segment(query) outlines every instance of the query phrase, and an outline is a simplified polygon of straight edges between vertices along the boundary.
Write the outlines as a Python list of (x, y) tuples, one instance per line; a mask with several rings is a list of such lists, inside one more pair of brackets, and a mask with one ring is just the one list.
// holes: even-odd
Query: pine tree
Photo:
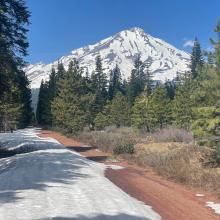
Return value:
[[(101, 57), (99, 56), (97, 56), (96, 61), (96, 70), (92, 73), (91, 78), (91, 85), (93, 89), (93, 93), (95, 94), (94, 102), (92, 104), (91, 109), (91, 113), (93, 116), (94, 119), (98, 113), (101, 112), (102, 112), (104, 106), (105, 106), (107, 99), (108, 95), (107, 90), (107, 77), (103, 70), (102, 65)], [(90, 123), (93, 124), (93, 122)]]
[(131, 76), (129, 81), (128, 90), (128, 95), (130, 104), (131, 106), (134, 102), (136, 97), (142, 92), (143, 92), (146, 85), (146, 76), (144, 72), (145, 66), (145, 64), (141, 61), (141, 57), (139, 54), (136, 59), (134, 64), (134, 68), (131, 73)]
[(167, 97), (172, 100), (174, 99), (175, 95), (176, 86), (174, 82), (169, 80), (168, 79), (165, 83), (166, 93), (167, 91)]
[(147, 94), (147, 96), (151, 95), (151, 94), (153, 90), (153, 86), (154, 82), (153, 80), (153, 76), (150, 70), (150, 64), (147, 60), (146, 67), (146, 74), (145, 72), (146, 77), (145, 75), (146, 81), (146, 86), (145, 91)]
[(150, 106), (151, 110), (153, 113), (151, 120), (154, 124), (155, 127), (163, 128), (165, 126), (169, 124), (171, 124), (171, 110), (170, 101), (168, 97), (167, 98), (166, 90), (164, 86), (165, 85), (158, 85), (155, 89), (151, 96), (150, 101)]
[[(14, 112), (14, 115), (21, 115), (15, 120), (18, 126), (25, 127), (31, 120), (32, 110), (30, 105), (31, 99), (30, 94), (30, 90), (28, 87), (28, 82), (26, 77), (22, 69), (24, 65), (23, 56), (27, 55), (27, 50), (28, 44), (26, 36), (27, 30), (26, 28), (29, 23), (30, 14), (28, 11), (24, 1), (20, 0), (2, 0), (0, 3), (0, 100), (3, 110), (7, 105), (7, 111), (9, 112), (11, 107), (12, 112)], [(0, 124), (5, 124), (4, 122), (0, 121)], [(13, 105), (9, 104), (10, 101)], [(8, 97), (8, 100), (5, 98)], [(17, 113), (15, 109), (17, 109)]]
[(50, 116), (51, 110), (50, 112), (49, 101), (49, 95), (48, 82), (45, 82), (45, 84), (43, 80), (42, 80), (39, 93), (38, 100), (37, 108), (36, 113), (36, 118), (39, 125), (46, 126), (50, 125), (51, 120)]
[(16, 80), (17, 82), (18, 88), (20, 92), (20, 97), (21, 111), (21, 115), (19, 123), (19, 127), (22, 128), (26, 127), (27, 126), (32, 122), (33, 114), (31, 104), (31, 98), (32, 100), (31, 94), (31, 90), (29, 87), (29, 81), (27, 78), (27, 77), (23, 71), (21, 70), (18, 75)]
[(115, 97), (113, 99), (110, 105), (110, 119), (111, 124), (115, 125), (118, 127), (122, 126), (126, 126), (130, 125), (130, 109), (127, 98), (120, 92), (117, 92)]
[(215, 42), (212, 38), (211, 41), (214, 47), (214, 52), (211, 54), (214, 65), (211, 63), (205, 67), (201, 73), (201, 79), (194, 93), (194, 98), (196, 105), (194, 111), (196, 116), (191, 126), (191, 130), (193, 131), (193, 134), (203, 142), (203, 144), (209, 145), (213, 147), (220, 147), (220, 142), (219, 138), (220, 132), (220, 89), (220, 20), (219, 20), (216, 27), (214, 31), (215, 31), (217, 35), (217, 39)]
[(150, 96), (147, 96), (145, 92), (144, 92), (138, 97), (137, 97), (131, 110), (131, 123), (133, 127), (140, 129), (144, 131), (150, 132), (154, 124), (153, 119), (153, 113), (150, 104)]
[(203, 59), (201, 48), (200, 44), (197, 38), (195, 38), (194, 43), (194, 45), (192, 49), (191, 60), (190, 66), (192, 78), (195, 79), (198, 75), (198, 74), (202, 67), (204, 62)]
[(177, 86), (176, 93), (175, 97), (172, 104), (173, 114), (174, 124), (181, 128), (189, 129), (193, 119), (193, 111), (194, 103), (190, 97), (193, 92), (192, 80), (191, 77), (186, 77), (184, 82), (183, 82)]
[(93, 100), (92, 96), (85, 87), (85, 80), (82, 76), (82, 70), (79, 66), (77, 61), (75, 60), (70, 62), (68, 70), (63, 77), (59, 82), (58, 92), (52, 104), (53, 125), (66, 130), (71, 133), (76, 133), (82, 129), (86, 124), (88, 115), (87, 115), (91, 100)]
[(121, 75), (120, 69), (119, 68), (117, 64), (116, 66), (113, 70), (110, 75), (110, 79), (108, 92), (108, 96), (109, 100), (112, 100), (115, 96), (117, 93), (118, 92), (123, 92), (123, 85)]

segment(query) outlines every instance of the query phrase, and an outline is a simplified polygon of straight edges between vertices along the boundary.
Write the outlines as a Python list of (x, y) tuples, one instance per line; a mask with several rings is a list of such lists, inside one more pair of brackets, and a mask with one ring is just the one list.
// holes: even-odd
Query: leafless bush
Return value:
[(203, 188), (204, 189), (213, 192), (219, 196), (220, 196), (220, 172), (216, 172), (216, 169), (211, 168), (206, 166), (206, 162), (208, 161), (210, 153), (209, 149), (205, 148), (200, 148), (192, 144), (188, 144), (182, 146), (182, 147), (163, 152), (159, 151), (153, 151), (146, 148), (138, 150), (133, 158), (138, 165), (145, 166), (151, 166), (159, 174), (173, 180), (190, 186)]
[(87, 144), (97, 147), (103, 151), (107, 152), (113, 152), (113, 149), (119, 145), (121, 145), (128, 142), (136, 143), (137, 135), (132, 129), (128, 128), (111, 128), (107, 127), (106, 131), (99, 131), (83, 132), (79, 134), (77, 138)]
[(179, 129), (171, 127), (169, 128), (165, 128), (157, 131), (153, 133), (152, 134), (152, 138), (157, 142), (182, 142), (189, 143), (193, 141), (193, 137), (192, 134), (187, 131), (183, 129)]
[(132, 161), (141, 166), (150, 166), (159, 174), (173, 180), (187, 185), (204, 189), (214, 193), (220, 196), (220, 171), (217, 172), (215, 168), (210, 167), (210, 156), (212, 152), (210, 148), (200, 147), (196, 146), (193, 142), (192, 135), (185, 130), (172, 128), (164, 129), (158, 131), (152, 134), (139, 133), (130, 128), (121, 128), (109, 127), (102, 131), (83, 132), (77, 138), (87, 144), (97, 147), (103, 151), (113, 152), (116, 147), (124, 144), (130, 141), (133, 143), (140, 143), (135, 145), (134, 154), (124, 154), (120, 156), (129, 161)]

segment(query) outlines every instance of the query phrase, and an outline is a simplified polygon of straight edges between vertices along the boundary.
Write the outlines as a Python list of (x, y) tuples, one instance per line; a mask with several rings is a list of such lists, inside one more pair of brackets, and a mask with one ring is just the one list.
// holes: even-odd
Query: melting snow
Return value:
[(204, 194), (197, 193), (196, 196), (199, 197), (204, 197)]
[(211, 208), (215, 211), (216, 214), (220, 214), (220, 203), (208, 202), (206, 202), (206, 206), (210, 207)]
[(117, 170), (124, 169), (124, 167), (117, 165), (106, 165), (106, 168), (110, 168), (114, 170)]
[(153, 211), (151, 207), (144, 204), (131, 197), (121, 190), (107, 179), (104, 176), (105, 165), (91, 161), (73, 152), (66, 149), (55, 140), (47, 138), (39, 138), (36, 134), (38, 130), (32, 129), (26, 129), (12, 133), (0, 134), (0, 146), (9, 149), (14, 148), (24, 150), (24, 145), (26, 154), (19, 154), (9, 158), (0, 159), (0, 219), (9, 220), (28, 220), (32, 219), (37, 220), (43, 219), (44, 220), (53, 218), (57, 219), (100, 220), (109, 220), (113, 219), (122, 220), (139, 220), (150, 219), (155, 220), (160, 219), (160, 215)]

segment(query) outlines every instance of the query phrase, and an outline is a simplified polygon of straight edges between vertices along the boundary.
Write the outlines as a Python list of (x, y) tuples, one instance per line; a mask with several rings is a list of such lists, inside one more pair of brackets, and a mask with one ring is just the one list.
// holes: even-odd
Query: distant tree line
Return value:
[(26, 28), (29, 23), (30, 14), (26, 6), (24, 1), (20, 0), (1, 0), (0, 3), (0, 131), (5, 131), (19, 127), (21, 128), (26, 126), (30, 123), (32, 119), (31, 98), (31, 91), (29, 87), (29, 82), (23, 70), (24, 64), (23, 57), (27, 55), (28, 42), (27, 41), (26, 34), (28, 30)]
[(102, 129), (107, 126), (114, 125), (118, 127), (123, 126), (131, 126), (144, 131), (151, 132), (158, 128), (162, 128), (171, 125), (193, 131), (194, 136), (200, 138), (201, 142), (207, 143), (213, 146), (219, 144), (220, 128), (220, 20), (215, 29), (217, 36), (217, 41), (211, 40), (213, 47), (213, 51), (204, 54), (197, 38), (195, 39), (191, 54), (190, 71), (183, 74), (178, 74), (174, 80), (161, 83), (154, 81), (150, 69), (149, 63), (143, 62), (140, 55), (136, 56), (129, 80), (122, 80), (121, 72), (118, 65), (111, 71), (109, 79), (103, 70), (101, 57), (97, 55), (96, 62), (96, 70), (90, 75), (84, 74), (76, 59), (71, 61), (67, 71), (60, 62), (57, 71), (52, 69), (49, 81), (41, 83), (36, 117), (39, 124), (45, 126), (50, 126), (59, 128), (71, 133), (78, 133), (85, 127), (92, 129)]

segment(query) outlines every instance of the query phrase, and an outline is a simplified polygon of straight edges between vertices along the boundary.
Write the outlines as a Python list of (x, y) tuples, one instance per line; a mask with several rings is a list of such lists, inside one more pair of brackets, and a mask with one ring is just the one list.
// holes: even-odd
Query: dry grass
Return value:
[(116, 129), (117, 128), (112, 127), (108, 127), (105, 131), (100, 131), (82, 132), (79, 136), (78, 134), (77, 139), (84, 142), (85, 143), (98, 148), (105, 152), (113, 152), (114, 148), (125, 143), (132, 142), (132, 143), (136, 143), (138, 138), (138, 135), (133, 129), (124, 127)]
[(156, 172), (161, 175), (173, 180), (184, 184), (190, 186), (194, 187), (198, 187), (216, 194), (220, 197), (220, 173), (218, 169), (207, 166), (207, 162), (209, 161), (210, 149), (205, 147), (201, 148), (192, 144), (174, 143), (160, 143), (158, 146), (158, 143), (154, 144), (136, 145), (136, 153), (132, 159), (140, 166), (149, 166), (153, 167)]
[(193, 141), (193, 137), (191, 133), (183, 129), (173, 128), (174, 127), (170, 127), (162, 129), (161, 129), (155, 132), (151, 135), (154, 141), (157, 142), (182, 142), (189, 143)]
[(210, 167), (209, 163), (211, 152), (210, 148), (200, 147), (196, 146), (190, 134), (185, 131), (177, 129), (160, 130), (153, 134), (141, 134), (129, 128), (118, 128), (110, 127), (103, 131), (82, 132), (77, 138), (85, 143), (86, 143), (97, 147), (103, 151), (113, 152), (113, 151), (117, 146), (129, 141), (136, 143), (135, 148), (135, 153), (131, 155), (122, 155), (125, 159), (130, 160), (143, 167), (150, 166), (160, 175), (164, 176), (177, 182), (179, 182), (192, 187), (199, 187), (220, 196), (220, 169)]

